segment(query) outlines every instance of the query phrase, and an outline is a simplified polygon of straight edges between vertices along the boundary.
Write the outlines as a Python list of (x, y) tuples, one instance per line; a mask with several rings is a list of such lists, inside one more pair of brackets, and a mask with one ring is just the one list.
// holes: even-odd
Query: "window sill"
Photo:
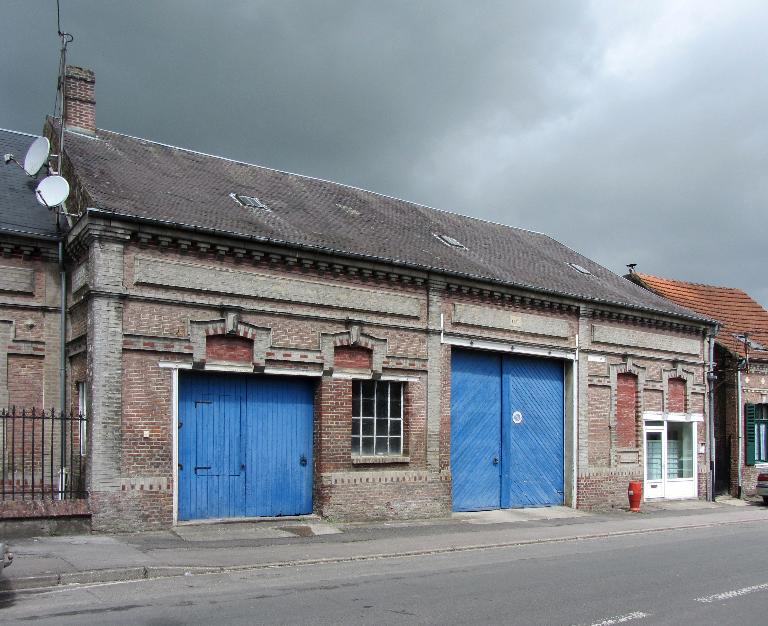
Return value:
[(370, 455), (372, 456), (352, 456), (352, 465), (365, 464), (394, 464), (398, 463), (402, 464), (410, 462), (410, 457), (405, 456)]

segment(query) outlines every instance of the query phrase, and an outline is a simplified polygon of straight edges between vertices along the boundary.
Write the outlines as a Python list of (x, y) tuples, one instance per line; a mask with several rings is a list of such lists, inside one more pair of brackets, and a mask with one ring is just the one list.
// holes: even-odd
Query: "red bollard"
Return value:
[(639, 512), (642, 495), (642, 481), (629, 481), (628, 496), (630, 506), (629, 510), (633, 512)]

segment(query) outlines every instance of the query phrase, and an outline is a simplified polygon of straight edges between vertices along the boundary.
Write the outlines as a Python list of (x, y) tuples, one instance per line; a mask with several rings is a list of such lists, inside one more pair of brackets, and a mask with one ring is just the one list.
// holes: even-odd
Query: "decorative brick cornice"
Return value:
[[(469, 279), (460, 279), (359, 259), (262, 243), (184, 231), (167, 227), (136, 224), (127, 221), (118, 226), (113, 222), (97, 235), (95, 230), (91, 237), (102, 237), (112, 236), (124, 241), (129, 241), (142, 248), (164, 251), (206, 259), (229, 259), (235, 263), (266, 267), (291, 273), (338, 277), (343, 276), (364, 283), (397, 285), (401, 289), (430, 290), (477, 301), (511, 305), (516, 307), (591, 317), (598, 320), (618, 321), (626, 324), (671, 330), (700, 335), (705, 331), (706, 324), (676, 320), (673, 316), (581, 301), (577, 298), (564, 295), (538, 293), (521, 288)], [(86, 245), (90, 240), (79, 235), (71, 239), (70, 246), (74, 255), (81, 238)], [(87, 222), (93, 219), (89, 213)]]
[(87, 257), (89, 248), (97, 242), (115, 242), (124, 244), (131, 240), (131, 232), (120, 226), (82, 218), (73, 228), (67, 239), (66, 249), (69, 257), (76, 262), (80, 262)]
[(703, 322), (698, 326), (693, 323), (676, 321), (659, 317), (652, 317), (651, 314), (644, 314), (637, 312), (624, 312), (611, 309), (603, 309), (590, 307), (589, 314), (593, 319), (603, 321), (610, 321), (633, 325), (665, 330), (670, 330), (699, 336), (703, 336), (706, 326)]
[(498, 286), (493, 288), (484, 287), (479, 284), (460, 283), (449, 281), (446, 286), (448, 293), (466, 299), (497, 304), (507, 304), (518, 308), (533, 309), (573, 314), (577, 314), (579, 310), (578, 304), (558, 300), (541, 296), (523, 293), (521, 290), (507, 289)]
[(32, 237), (19, 237), (5, 233), (0, 233), (0, 256), (7, 258), (20, 258), (24, 260), (38, 260), (48, 262), (58, 262), (58, 255), (57, 242), (53, 240), (44, 240), (40, 239), (36, 240)]
[(236, 263), (280, 269), (293, 273), (330, 276), (346, 276), (365, 283), (382, 284), (396, 284), (407, 287), (421, 287), (427, 283), (427, 277), (414, 272), (392, 268), (377, 269), (371, 264), (351, 259), (341, 259), (326, 255), (303, 253), (296, 250), (289, 251), (259, 244), (252, 245), (241, 241), (233, 244), (225, 240), (202, 237), (196, 239), (189, 232), (180, 237), (148, 230), (133, 230), (130, 235), (130, 240), (141, 248), (176, 252), (180, 254), (213, 259), (230, 259)]

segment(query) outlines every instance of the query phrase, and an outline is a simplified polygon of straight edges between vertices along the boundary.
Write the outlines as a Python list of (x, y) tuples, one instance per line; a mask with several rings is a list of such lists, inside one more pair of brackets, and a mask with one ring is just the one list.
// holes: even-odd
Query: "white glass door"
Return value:
[(692, 498), (697, 496), (696, 473), (696, 424), (691, 422), (667, 421), (645, 421), (644, 460), (645, 477), (644, 500), (650, 500), (664, 498), (673, 499)]
[(663, 423), (657, 424), (646, 424), (645, 435), (645, 480), (644, 499), (648, 500), (665, 497), (665, 456), (664, 451), (665, 431)]
[(671, 498), (684, 498), (695, 497), (696, 493), (695, 474), (695, 423), (668, 421), (666, 425), (666, 497)]

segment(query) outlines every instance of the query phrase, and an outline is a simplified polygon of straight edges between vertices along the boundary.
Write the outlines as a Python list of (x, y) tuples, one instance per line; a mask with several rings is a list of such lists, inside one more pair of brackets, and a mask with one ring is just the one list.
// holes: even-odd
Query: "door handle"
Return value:
[(299, 462), (301, 466), (306, 466), (307, 464), (307, 459), (305, 455), (303, 453), (300, 457), (300, 461)]
[(497, 457), (494, 457), (492, 462), (494, 466), (498, 465), (499, 461)]
[(178, 469), (179, 471), (183, 471), (183, 464), (179, 463), (178, 465)]

